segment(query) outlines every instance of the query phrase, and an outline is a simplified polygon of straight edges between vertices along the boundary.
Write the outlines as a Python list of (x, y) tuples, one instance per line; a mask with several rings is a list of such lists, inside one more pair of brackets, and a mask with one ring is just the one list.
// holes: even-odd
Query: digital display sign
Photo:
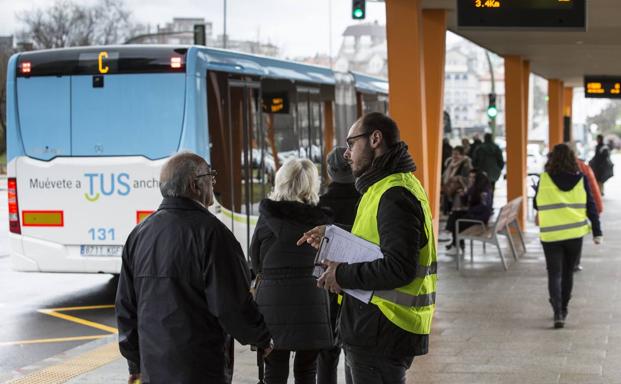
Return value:
[(521, 28), (540, 29), (555, 28), (581, 30), (586, 29), (586, 0), (457, 0), (458, 28)]
[(621, 99), (621, 76), (617, 77), (609, 76), (585, 76), (584, 80), (585, 98), (600, 98)]
[(68, 48), (20, 53), (18, 60), (18, 76), (22, 77), (41, 76), (89, 75), (108, 75), (138, 73), (185, 72), (185, 56), (188, 48), (150, 47), (116, 46), (118, 47), (103, 47), (99, 49), (94, 47)]
[(263, 93), (263, 112), (267, 113), (288, 114), (289, 112), (289, 100), (287, 92), (280, 92), (276, 93)]

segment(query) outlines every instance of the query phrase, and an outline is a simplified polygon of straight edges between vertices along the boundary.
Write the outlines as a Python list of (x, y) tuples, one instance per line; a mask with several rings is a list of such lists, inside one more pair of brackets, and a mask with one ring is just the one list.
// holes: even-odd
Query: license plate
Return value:
[(80, 245), (80, 254), (83, 256), (121, 256), (123, 247), (118, 245)]

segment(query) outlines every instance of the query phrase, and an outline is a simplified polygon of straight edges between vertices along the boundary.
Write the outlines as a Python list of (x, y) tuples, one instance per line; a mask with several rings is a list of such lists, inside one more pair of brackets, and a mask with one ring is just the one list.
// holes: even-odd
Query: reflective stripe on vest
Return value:
[(386, 318), (399, 327), (411, 333), (420, 334), (429, 334), (435, 306), (437, 271), (437, 265), (435, 243), (430, 209), (427, 196), (420, 183), (411, 173), (397, 173), (386, 177), (372, 185), (361, 198), (352, 230), (353, 234), (379, 245), (380, 241), (377, 223), (377, 214), (381, 198), (384, 192), (393, 187), (402, 187), (406, 189), (420, 202), (424, 216), (424, 230), (428, 240), (426, 245), (420, 249), (418, 258), (415, 278), (408, 284), (393, 290), (379, 290), (374, 292), (371, 303), (377, 306)]
[(586, 212), (586, 203), (587, 197), (584, 185), (584, 179), (581, 178), (579, 182), (569, 191), (562, 191), (553, 181), (548, 173), (545, 172), (541, 174), (539, 186), (536, 199), (539, 217), (540, 231), (540, 239), (545, 242), (551, 242), (579, 238), (590, 232), (590, 227)]

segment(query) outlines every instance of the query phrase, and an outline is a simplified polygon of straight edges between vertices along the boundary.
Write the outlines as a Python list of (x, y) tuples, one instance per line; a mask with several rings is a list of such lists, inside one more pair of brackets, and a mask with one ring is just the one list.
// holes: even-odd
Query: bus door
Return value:
[(225, 215), (225, 220), (230, 220), (229, 226), (249, 256), (248, 252), (251, 240), (259, 213), (258, 209), (260, 201), (270, 191), (264, 164), (266, 149), (262, 120), (260, 83), (256, 81), (233, 79), (228, 79), (228, 139), (229, 153), (228, 166), (226, 170), (220, 170), (228, 173), (226, 178), (230, 184), (228, 191), (230, 195), (228, 201), (232, 201), (230, 215)]
[(321, 168), (323, 161), (323, 105), (320, 99), (320, 89), (312, 87), (298, 86), (296, 90), (297, 101), (296, 106), (296, 122), (298, 127), (300, 148), (299, 153), (300, 157), (309, 159), (316, 164), (320, 175), (322, 174)]

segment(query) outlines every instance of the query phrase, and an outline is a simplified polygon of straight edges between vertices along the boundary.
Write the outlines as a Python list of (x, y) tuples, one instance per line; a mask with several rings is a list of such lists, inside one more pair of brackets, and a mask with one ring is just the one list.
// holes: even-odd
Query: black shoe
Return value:
[(451, 243), (449, 244), (448, 244), (445, 246), (446, 250), (450, 250), (454, 245), (455, 244)]
[(557, 329), (564, 328), (564, 319), (561, 313), (555, 313), (554, 316), (554, 328)]

